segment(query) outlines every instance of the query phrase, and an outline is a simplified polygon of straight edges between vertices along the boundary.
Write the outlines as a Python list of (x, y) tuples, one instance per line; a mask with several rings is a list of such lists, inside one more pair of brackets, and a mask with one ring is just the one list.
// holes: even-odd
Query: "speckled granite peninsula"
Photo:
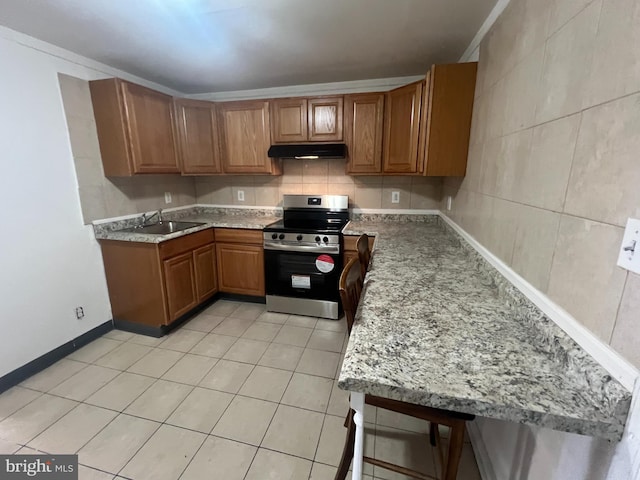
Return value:
[(95, 223), (93, 227), (97, 239), (108, 240), (115, 240), (148, 243), (159, 243), (213, 227), (218, 228), (262, 229), (267, 225), (278, 220), (281, 215), (281, 209), (243, 209), (208, 207), (198, 206), (169, 212), (163, 212), (163, 219), (202, 223), (202, 225), (165, 235), (147, 234), (136, 232), (124, 232), (120, 230), (138, 225), (142, 222), (140, 215), (133, 218), (104, 223)]
[(435, 216), (412, 217), (384, 216), (381, 222), (374, 216), (355, 216), (343, 233), (354, 235), (365, 233), (377, 236), (372, 261), (339, 379), (339, 388), (440, 408), (615, 440), (621, 439), (632, 395), (615, 380), (586, 352), (517, 290), (441, 219)]

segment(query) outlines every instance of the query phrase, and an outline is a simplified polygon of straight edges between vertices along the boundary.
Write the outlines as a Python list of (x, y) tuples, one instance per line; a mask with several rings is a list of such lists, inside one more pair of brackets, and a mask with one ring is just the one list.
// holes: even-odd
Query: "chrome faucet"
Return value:
[(150, 220), (153, 218), (157, 215), (158, 219), (158, 223), (163, 223), (162, 214), (162, 209), (157, 210), (159, 211), (153, 213), (147, 217), (147, 214), (145, 213), (142, 214), (142, 222), (141, 226), (143, 227), (149, 224)]

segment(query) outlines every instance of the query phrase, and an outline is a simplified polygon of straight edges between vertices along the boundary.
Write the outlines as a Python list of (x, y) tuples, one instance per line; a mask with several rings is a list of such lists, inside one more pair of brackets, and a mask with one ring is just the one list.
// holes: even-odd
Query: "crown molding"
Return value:
[(471, 61), (477, 61), (479, 57), (479, 48), (482, 40), (504, 10), (510, 2), (510, 0), (498, 0), (496, 4), (483, 23), (467, 48), (459, 60), (460, 63)]
[(303, 85), (296, 85), (249, 90), (229, 91), (187, 95), (187, 98), (202, 100), (217, 101), (242, 100), (289, 97), (294, 96), (311, 96), (356, 93), (379, 91), (387, 91), (425, 78), (423, 74), (416, 76), (409, 76), (339, 82), (323, 83)]

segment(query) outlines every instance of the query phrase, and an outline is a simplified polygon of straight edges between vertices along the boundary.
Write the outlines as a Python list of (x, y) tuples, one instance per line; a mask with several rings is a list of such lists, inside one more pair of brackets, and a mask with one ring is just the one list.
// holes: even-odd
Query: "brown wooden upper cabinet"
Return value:
[(131, 176), (136, 174), (157, 173), (179, 173), (174, 130), (174, 114), (172, 97), (144, 87), (115, 78), (89, 82), (105, 176)]
[(383, 127), (384, 115), (384, 106), (385, 94), (381, 93), (350, 94), (344, 97), (344, 136), (348, 153), (347, 174), (363, 174), (380, 173), (382, 165)]
[(423, 113), (421, 132), (420, 153), (424, 174), (428, 176), (465, 176), (467, 160), (477, 69), (477, 62), (465, 63), (432, 66), (426, 78), (427, 86), (422, 105)]
[(229, 173), (281, 174), (281, 164), (279, 160), (270, 159), (267, 154), (271, 141), (269, 103), (265, 100), (229, 102), (219, 104), (219, 109), (221, 126), (222, 144), (221, 154), (223, 171)]
[(272, 141), (275, 143), (294, 143), (305, 142), (308, 140), (307, 129), (308, 124), (307, 113), (307, 98), (284, 98), (271, 101), (272, 129)]
[[(349, 154), (347, 173), (356, 175), (371, 174), (445, 176), (465, 176), (477, 66), (477, 62), (446, 65), (433, 65), (425, 79), (390, 91), (385, 94), (362, 94), (345, 96), (345, 139)], [(379, 146), (380, 118), (382, 109), (380, 95), (384, 95), (384, 138), (382, 144), (382, 162), (378, 153)]]
[(419, 142), (422, 99), (424, 84), (423, 80), (392, 90), (386, 94), (385, 126), (383, 164), (383, 173), (392, 174), (417, 174), (422, 173), (421, 166), (419, 162), (419, 151), (418, 146)]
[(222, 167), (220, 161), (219, 142), (216, 108), (212, 102), (182, 99), (175, 100), (179, 155), (182, 173), (186, 175), (211, 174), (222, 173)]
[(336, 97), (292, 98), (275, 99), (271, 101), (272, 125), (272, 138), (274, 143), (336, 142), (343, 140), (343, 96)]

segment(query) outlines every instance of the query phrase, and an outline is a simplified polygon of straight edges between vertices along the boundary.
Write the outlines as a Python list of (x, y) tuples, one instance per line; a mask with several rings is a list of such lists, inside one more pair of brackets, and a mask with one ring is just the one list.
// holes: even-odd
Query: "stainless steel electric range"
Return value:
[(266, 303), (268, 311), (337, 319), (341, 313), (338, 288), (339, 279), (343, 266), (342, 254), (343, 250), (342, 230), (349, 220), (348, 203), (348, 196), (334, 195), (283, 195), (283, 219), (264, 228)]

